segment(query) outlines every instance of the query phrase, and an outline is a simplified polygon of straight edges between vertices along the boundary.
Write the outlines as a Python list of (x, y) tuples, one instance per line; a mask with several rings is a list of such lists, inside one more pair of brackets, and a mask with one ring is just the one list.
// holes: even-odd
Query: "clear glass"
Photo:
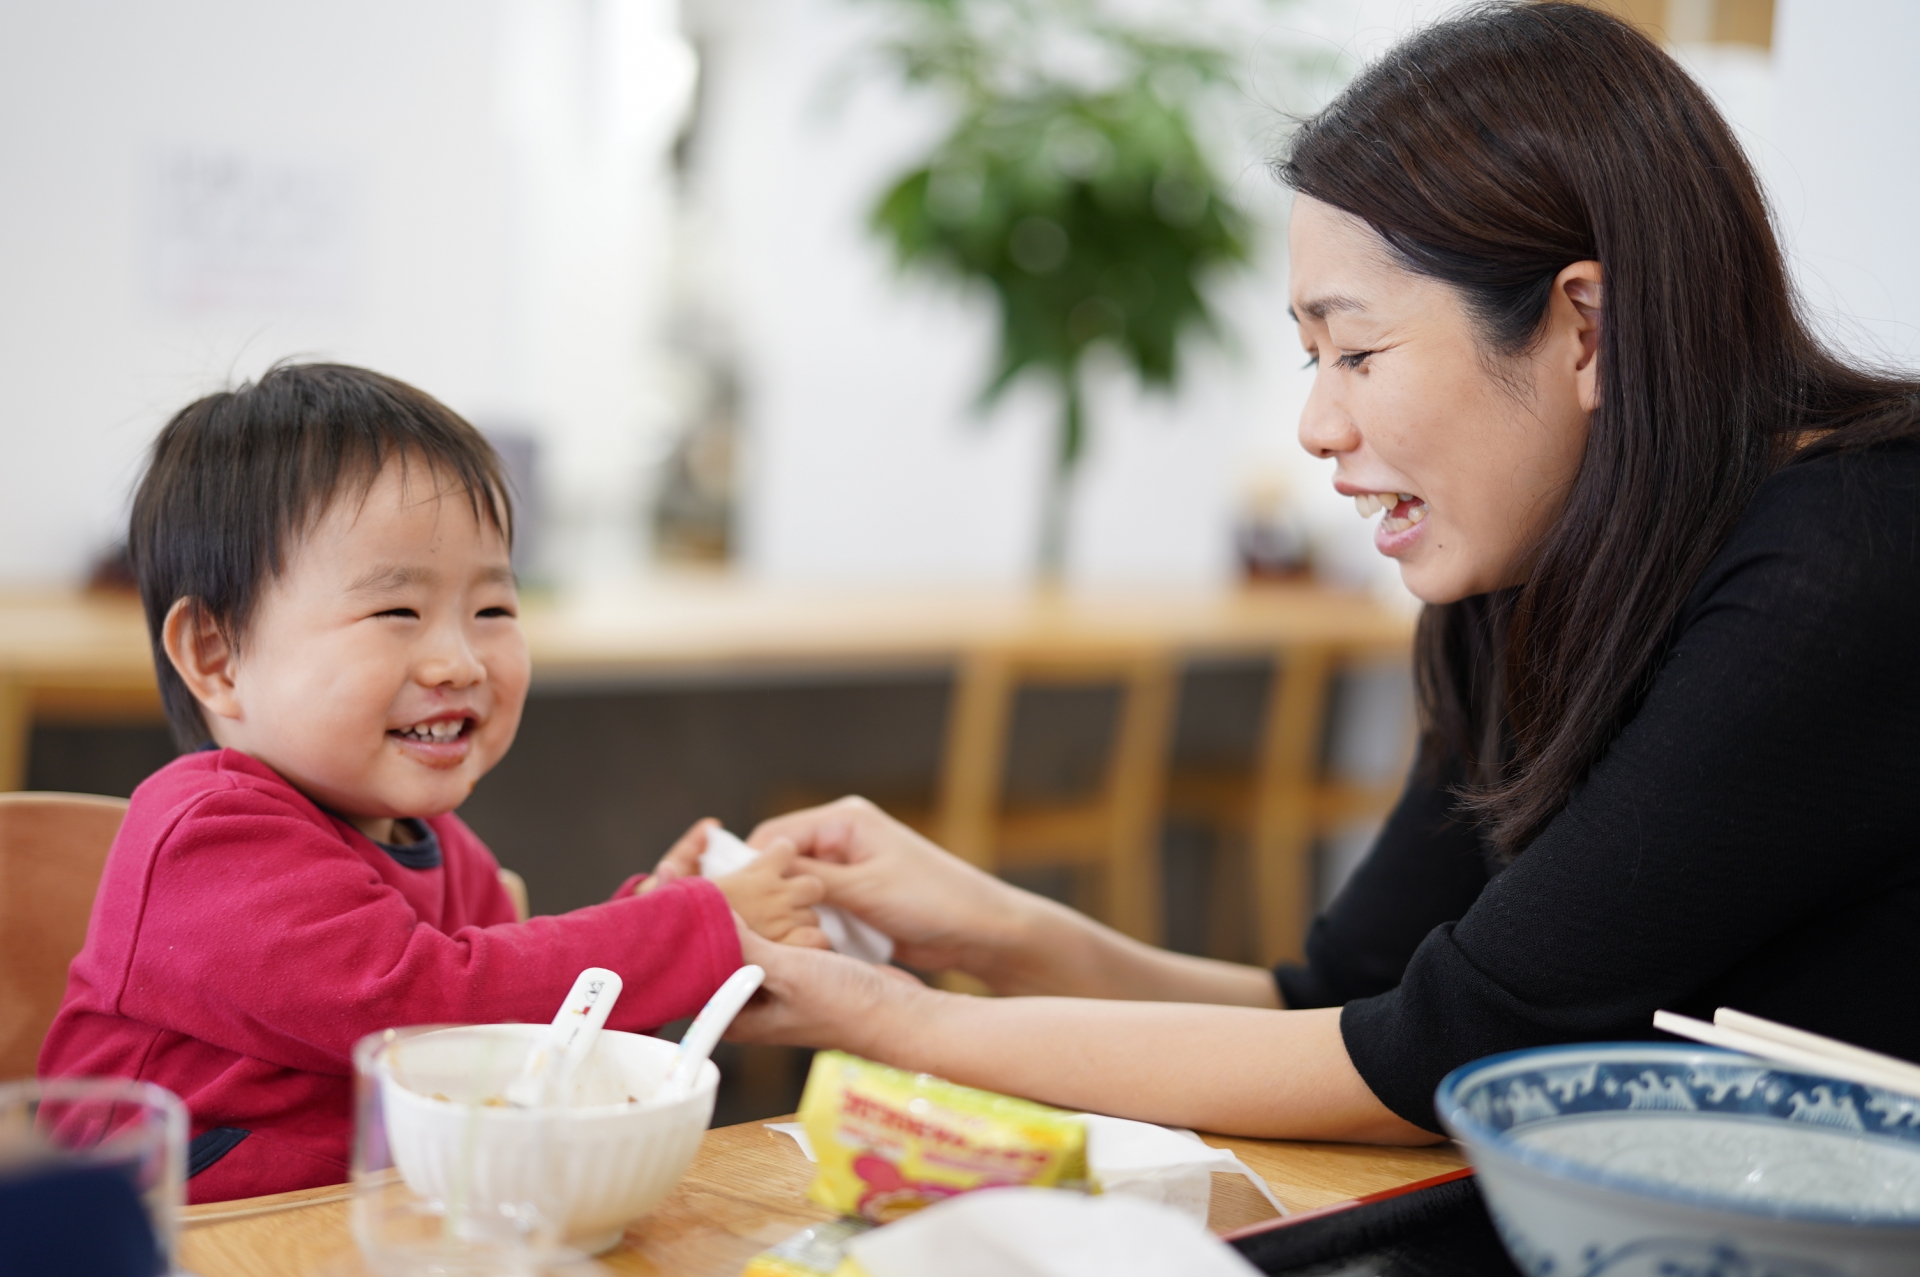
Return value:
[(549, 1110), (513, 1108), (502, 1097), (544, 1026), (425, 1026), (387, 1030), (364, 1038), (356, 1045), (356, 1132), (353, 1167), (353, 1230), (366, 1264), (381, 1277), (466, 1277), (547, 1272), (583, 1258), (560, 1242), (564, 1205), (555, 1199)]
[(173, 1093), (151, 1083), (109, 1078), (51, 1078), (0, 1083), (0, 1159), (13, 1164), (44, 1156), (93, 1167), (111, 1167), (125, 1172), (144, 1204), (157, 1242), (155, 1273), (172, 1272), (179, 1214), (185, 1201), (185, 1164), (188, 1122), (185, 1106)]

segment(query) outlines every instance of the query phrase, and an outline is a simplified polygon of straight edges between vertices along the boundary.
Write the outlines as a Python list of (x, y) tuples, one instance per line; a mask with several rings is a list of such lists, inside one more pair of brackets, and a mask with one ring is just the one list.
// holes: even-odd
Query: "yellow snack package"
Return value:
[(819, 1165), (808, 1196), (832, 1211), (883, 1224), (950, 1196), (982, 1188), (1019, 1186), (1052, 1187), (1091, 1191), (1086, 1158), (1086, 1127), (1076, 1116), (1038, 1104), (876, 1064), (837, 1051), (816, 1054), (802, 1098), (800, 1116)]

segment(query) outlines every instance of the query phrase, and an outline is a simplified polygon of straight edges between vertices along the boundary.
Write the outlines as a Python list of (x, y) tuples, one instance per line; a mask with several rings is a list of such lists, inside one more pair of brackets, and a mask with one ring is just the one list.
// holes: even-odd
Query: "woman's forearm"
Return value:
[(1174, 953), (1136, 941), (1060, 904), (1025, 892), (1018, 908), (1010, 911), (1013, 924), (1001, 930), (995, 942), (968, 951), (967, 970), (1002, 995), (1045, 995), (1158, 1002), (1191, 1002), (1274, 1009), (1281, 1005), (1271, 972), (1245, 965)]
[(1233, 1007), (1029, 997), (981, 998), (906, 988), (885, 999), (849, 1048), (884, 1062), (1066, 1107), (1234, 1135), (1386, 1143), (1429, 1143), (1438, 1138), (1385, 1109), (1353, 1068), (1341, 1037), (1338, 1009), (1289, 1012)]
[[(829, 902), (848, 909), (894, 938), (902, 962), (926, 970), (957, 970), (975, 976), (1002, 994), (1052, 994), (1115, 999), (1204, 1002), (1274, 1008), (1279, 1003), (1272, 975), (1260, 969), (1161, 951), (1123, 936), (1067, 908), (1016, 887), (954, 857), (864, 800), (852, 798), (765, 821), (753, 834), (753, 845), (770, 848), (783, 838), (802, 850), (804, 867), (826, 885)], [(680, 870), (695, 872), (691, 859)]]

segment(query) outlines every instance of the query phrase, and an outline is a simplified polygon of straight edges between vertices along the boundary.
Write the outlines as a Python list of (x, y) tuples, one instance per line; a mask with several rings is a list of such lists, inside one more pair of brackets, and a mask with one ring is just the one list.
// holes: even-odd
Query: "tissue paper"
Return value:
[(1090, 1197), (1038, 1189), (1002, 1188), (949, 1199), (905, 1219), (851, 1239), (846, 1250), (869, 1277), (1064, 1277), (1252, 1277), (1258, 1270), (1186, 1215), (1136, 1198), (1117, 1196)]
[[(836, 952), (874, 963), (888, 963), (892, 957), (894, 944), (888, 936), (861, 920), (832, 905), (817, 905), (815, 909), (821, 929)], [(751, 863), (761, 854), (731, 832), (715, 827), (709, 829), (705, 850), (700, 859), (701, 877), (713, 878), (736, 872)]]
[(1088, 1130), (1088, 1162), (1101, 1193), (1125, 1195), (1165, 1205), (1204, 1225), (1209, 1218), (1212, 1174), (1216, 1172), (1243, 1174), (1281, 1216), (1288, 1213), (1262, 1178), (1229, 1150), (1212, 1148), (1191, 1131), (1096, 1114), (1082, 1114)]

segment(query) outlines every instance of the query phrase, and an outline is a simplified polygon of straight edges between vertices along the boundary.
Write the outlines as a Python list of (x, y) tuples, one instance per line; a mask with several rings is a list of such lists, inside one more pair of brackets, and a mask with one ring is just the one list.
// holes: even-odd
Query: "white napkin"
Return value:
[[(1209, 1218), (1212, 1173), (1217, 1172), (1244, 1174), (1280, 1215), (1289, 1214), (1262, 1178), (1231, 1152), (1206, 1145), (1194, 1132), (1101, 1115), (1081, 1114), (1088, 1129), (1088, 1164), (1102, 1191), (1163, 1205), (1204, 1226)], [(793, 1138), (810, 1162), (816, 1159), (804, 1128), (798, 1123), (767, 1123), (767, 1129)]]
[(1258, 1271), (1239, 1254), (1182, 1213), (1132, 1197), (1084, 1195), (1045, 1189), (1001, 1188), (954, 1197), (851, 1240), (848, 1251), (870, 1277), (976, 1277), (984, 1272), (1006, 1277), (1247, 1277)]
[[(887, 963), (892, 959), (893, 945), (891, 938), (860, 919), (836, 907), (822, 904), (814, 907), (821, 929), (836, 952), (875, 963)], [(761, 854), (726, 829), (709, 828), (705, 849), (700, 858), (700, 876), (709, 879), (737, 872), (753, 862)]]
[(802, 1123), (795, 1122), (791, 1123), (765, 1123), (765, 1129), (788, 1136), (797, 1144), (800, 1150), (809, 1162), (817, 1162), (817, 1158), (812, 1148), (810, 1139)]
[(1288, 1213), (1264, 1180), (1230, 1150), (1212, 1148), (1191, 1131), (1096, 1114), (1082, 1114), (1088, 1129), (1088, 1163), (1103, 1193), (1126, 1195), (1169, 1206), (1204, 1226), (1209, 1216), (1212, 1173), (1217, 1172), (1244, 1174), (1280, 1216)]

